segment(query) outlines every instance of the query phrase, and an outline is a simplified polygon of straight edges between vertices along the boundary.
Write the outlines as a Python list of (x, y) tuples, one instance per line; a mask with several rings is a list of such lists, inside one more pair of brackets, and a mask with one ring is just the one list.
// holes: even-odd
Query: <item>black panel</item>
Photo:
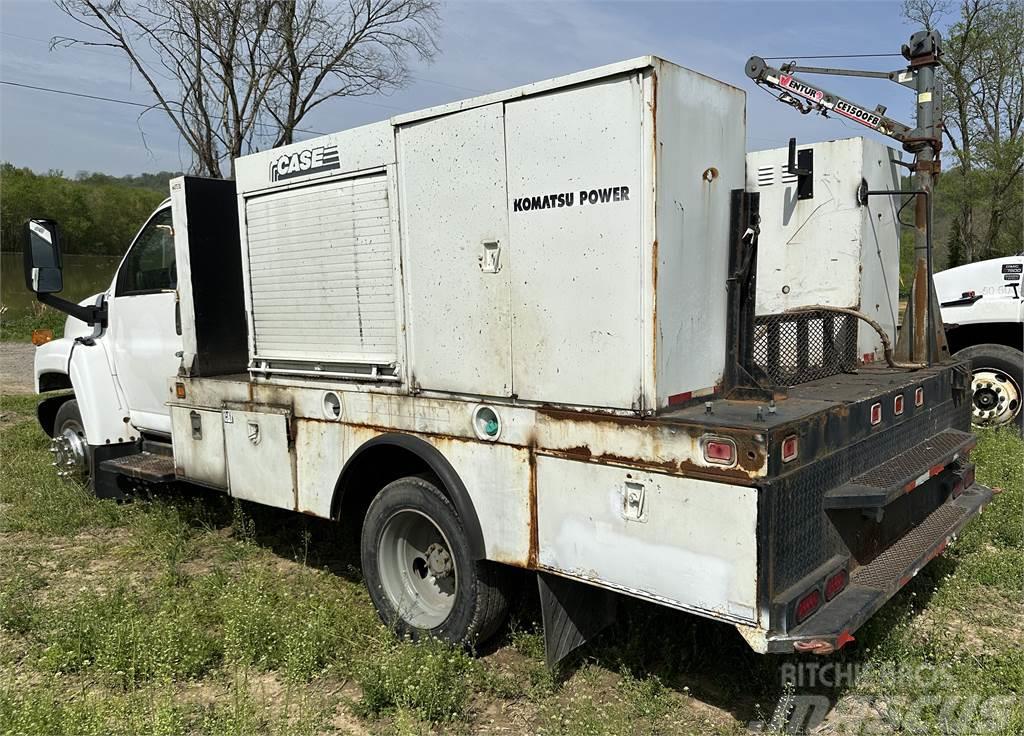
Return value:
[(185, 198), (188, 215), (188, 239), (197, 353), (193, 365), (187, 369), (193, 376), (209, 376), (243, 372), (247, 369), (248, 357), (247, 324), (245, 313), (237, 199), (234, 181), (193, 177), (184, 177)]

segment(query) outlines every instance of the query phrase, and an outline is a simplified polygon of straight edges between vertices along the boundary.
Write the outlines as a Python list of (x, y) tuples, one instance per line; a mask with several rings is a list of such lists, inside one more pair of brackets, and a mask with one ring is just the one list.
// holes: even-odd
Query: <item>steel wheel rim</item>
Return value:
[(60, 433), (51, 440), (50, 451), (53, 455), (53, 465), (57, 468), (57, 472), (60, 477), (82, 480), (88, 475), (88, 466), (87, 445), (83, 428), (75, 422), (70, 421), (65, 423)]
[(378, 570), (383, 590), (399, 617), (413, 627), (426, 630), (435, 628), (446, 620), (454, 607), (458, 584), (458, 570), (447, 539), (435, 522), (422, 512), (408, 509), (393, 513), (385, 523), (378, 541)]
[(994, 368), (979, 368), (972, 372), (972, 419), (975, 424), (981, 426), (999, 426), (1013, 422), (1021, 412), (1021, 387), (1007, 374)]

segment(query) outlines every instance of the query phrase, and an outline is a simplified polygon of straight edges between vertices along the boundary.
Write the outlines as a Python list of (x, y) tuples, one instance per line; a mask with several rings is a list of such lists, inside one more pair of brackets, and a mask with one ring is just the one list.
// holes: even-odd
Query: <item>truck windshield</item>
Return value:
[(175, 255), (171, 211), (168, 207), (154, 215), (140, 234), (131, 248), (118, 274), (116, 296), (122, 296), (149, 293), (176, 288), (176, 278)]

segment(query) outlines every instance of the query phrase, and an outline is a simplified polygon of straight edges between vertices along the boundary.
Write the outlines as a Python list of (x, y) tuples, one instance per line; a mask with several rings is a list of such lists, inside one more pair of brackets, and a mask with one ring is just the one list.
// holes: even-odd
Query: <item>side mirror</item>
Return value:
[(45, 219), (30, 219), (24, 224), (23, 243), (23, 252), (25, 279), (27, 288), (37, 294), (49, 294), (62, 292), (63, 285), (59, 228), (56, 221)]

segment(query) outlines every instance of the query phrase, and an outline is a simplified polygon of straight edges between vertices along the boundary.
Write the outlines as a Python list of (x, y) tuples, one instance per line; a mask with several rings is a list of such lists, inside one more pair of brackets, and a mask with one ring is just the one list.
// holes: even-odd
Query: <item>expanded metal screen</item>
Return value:
[(752, 361), (775, 385), (790, 386), (853, 370), (857, 361), (857, 319), (849, 315), (824, 311), (761, 315), (755, 317)]

